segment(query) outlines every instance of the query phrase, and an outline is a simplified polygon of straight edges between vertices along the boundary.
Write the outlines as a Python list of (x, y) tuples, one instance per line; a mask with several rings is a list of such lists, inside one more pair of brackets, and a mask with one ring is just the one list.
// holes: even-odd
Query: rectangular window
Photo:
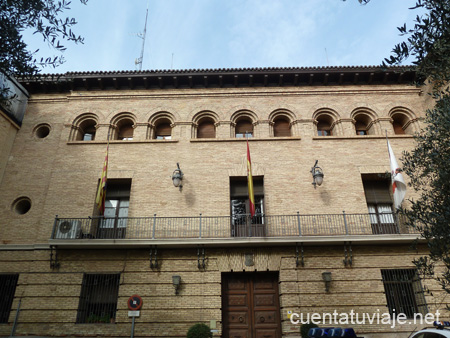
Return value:
[(97, 238), (110, 239), (114, 239), (125, 238), (128, 219), (128, 214), (131, 184), (131, 179), (112, 179), (107, 182), (105, 205), (104, 219), (101, 219), (97, 235)]
[(264, 199), (263, 176), (253, 176), (253, 186), (255, 202), (255, 215), (251, 218), (248, 191), (248, 186), (247, 177), (230, 177), (230, 197), (231, 219), (231, 236), (236, 237), (261, 237), (265, 236), (264, 205)]
[(399, 229), (397, 219), (397, 215), (393, 212), (392, 203), (392, 199), (390, 191), (390, 180), (383, 178), (375, 174), (373, 175), (364, 175), (362, 176), (365, 195), (373, 234), (394, 234), (399, 233)]
[(81, 291), (77, 316), (77, 323), (114, 323), (117, 309), (117, 303), (120, 278), (120, 274), (84, 274)]
[(0, 323), (8, 323), (8, 321), (14, 297), (18, 279), (19, 275), (17, 274), (0, 274)]
[(415, 313), (425, 314), (428, 312), (421, 282), (416, 269), (382, 269), (381, 271), (389, 312), (391, 316), (396, 316), (400, 313), (405, 314), (407, 318), (413, 318)]

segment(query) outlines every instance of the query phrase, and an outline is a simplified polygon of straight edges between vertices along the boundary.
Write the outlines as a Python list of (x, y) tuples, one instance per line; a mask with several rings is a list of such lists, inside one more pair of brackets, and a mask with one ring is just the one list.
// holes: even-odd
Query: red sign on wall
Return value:
[(128, 308), (133, 311), (139, 310), (141, 307), (143, 302), (141, 297), (138, 295), (132, 295), (128, 300)]

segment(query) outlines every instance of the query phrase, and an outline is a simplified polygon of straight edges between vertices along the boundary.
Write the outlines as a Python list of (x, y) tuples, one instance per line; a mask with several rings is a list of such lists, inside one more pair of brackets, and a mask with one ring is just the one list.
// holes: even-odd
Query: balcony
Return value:
[(104, 218), (100, 217), (76, 218), (55, 218), (54, 225), (50, 241), (51, 245), (64, 245), (69, 246), (84, 245), (115, 246), (138, 245), (146, 246), (163, 244), (177, 246), (193, 244), (206, 244), (227, 245), (252, 244), (264, 243), (274, 245), (301, 242), (320, 242), (325, 243), (356, 241), (377, 242), (381, 240), (388, 241), (404, 241), (416, 238), (418, 233), (414, 229), (404, 226), (402, 221), (394, 214), (377, 215), (373, 214), (348, 214), (344, 212), (342, 214), (290, 215), (251, 215), (214, 216), (178, 217), (160, 217), (155, 215), (151, 217)]

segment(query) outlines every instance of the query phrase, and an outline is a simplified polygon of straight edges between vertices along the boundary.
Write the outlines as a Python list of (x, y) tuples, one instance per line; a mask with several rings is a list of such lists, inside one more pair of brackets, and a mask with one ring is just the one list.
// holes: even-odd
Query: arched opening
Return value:
[(320, 136), (331, 136), (333, 135), (332, 126), (334, 121), (333, 120), (331, 116), (326, 114), (322, 114), (317, 117), (317, 135)]
[(273, 127), (274, 137), (290, 137), (291, 135), (291, 126), (289, 120), (285, 117), (279, 117), (275, 119)]
[(87, 119), (82, 122), (79, 126), (79, 131), (76, 138), (77, 140), (86, 141), (90, 141), (95, 140), (96, 129), (96, 125), (97, 123), (95, 120), (91, 119)]
[(215, 138), (215, 126), (214, 122), (211, 118), (207, 117), (205, 117), (200, 120), (198, 124), (197, 131), (197, 138)]
[(161, 118), (163, 119), (158, 120), (155, 127), (154, 137), (152, 138), (159, 140), (168, 140), (172, 138), (171, 133), (172, 131), (171, 122), (170, 120), (166, 118)]
[(251, 120), (247, 117), (242, 117), (236, 122), (235, 131), (235, 136), (236, 138), (253, 137), (253, 125)]
[(133, 140), (133, 134), (134, 130), (133, 125), (134, 124), (132, 120), (128, 119), (122, 119), (124, 120), (120, 120), (117, 124), (116, 137), (117, 140)]

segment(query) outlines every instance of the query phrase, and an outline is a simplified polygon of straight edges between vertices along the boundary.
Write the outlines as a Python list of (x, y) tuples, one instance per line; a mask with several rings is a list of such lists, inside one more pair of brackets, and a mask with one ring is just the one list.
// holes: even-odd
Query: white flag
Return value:
[(390, 144), (388, 139), (388, 149), (390, 161), (391, 175), (392, 189), (394, 201), (394, 206), (397, 210), (400, 208), (406, 192), (406, 185), (400, 168), (398, 165), (397, 161), (393, 152)]

